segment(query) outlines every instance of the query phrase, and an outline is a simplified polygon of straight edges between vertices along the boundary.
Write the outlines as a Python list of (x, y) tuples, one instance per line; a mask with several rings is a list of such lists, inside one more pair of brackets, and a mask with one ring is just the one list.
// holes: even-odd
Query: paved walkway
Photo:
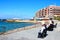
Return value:
[(48, 37), (47, 35), (44, 39), (38, 38), (37, 37), (38, 33), (40, 29), (40, 27), (27, 30), (16, 32), (11, 34), (5, 35), (0, 35), (0, 40), (60, 40), (60, 23), (58, 23), (57, 28), (53, 29), (55, 30), (51, 32), (52, 31), (48, 31)]

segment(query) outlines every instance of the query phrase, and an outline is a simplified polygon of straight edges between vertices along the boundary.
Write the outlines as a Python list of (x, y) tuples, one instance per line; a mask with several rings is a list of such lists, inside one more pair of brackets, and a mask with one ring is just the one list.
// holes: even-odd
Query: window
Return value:
[(50, 9), (52, 9), (51, 7)]

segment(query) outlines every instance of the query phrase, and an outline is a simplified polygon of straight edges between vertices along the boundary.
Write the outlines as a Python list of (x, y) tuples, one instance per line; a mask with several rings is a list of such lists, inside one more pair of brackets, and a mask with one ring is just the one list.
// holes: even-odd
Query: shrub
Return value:
[(60, 22), (60, 16), (55, 17), (54, 15), (54, 19), (57, 20), (59, 20)]

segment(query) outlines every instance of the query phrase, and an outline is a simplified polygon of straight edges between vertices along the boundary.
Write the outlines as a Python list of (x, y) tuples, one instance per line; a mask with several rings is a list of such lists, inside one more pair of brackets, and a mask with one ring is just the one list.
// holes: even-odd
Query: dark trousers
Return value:
[(45, 28), (41, 34), (39, 31), (38, 36), (38, 38), (44, 38), (47, 34), (47, 30)]
[(51, 23), (47, 29), (49, 31), (53, 31), (54, 25), (52, 24)]

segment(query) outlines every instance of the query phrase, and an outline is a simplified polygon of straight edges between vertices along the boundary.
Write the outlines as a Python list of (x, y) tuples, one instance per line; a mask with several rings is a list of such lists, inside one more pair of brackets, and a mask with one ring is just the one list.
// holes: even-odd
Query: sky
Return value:
[(30, 19), (34, 17), (37, 11), (46, 7), (50, 5), (55, 5), (60, 6), (60, 0), (0, 0), (0, 19), (10, 19), (15, 18), (26, 19), (24, 18), (29, 19)]

